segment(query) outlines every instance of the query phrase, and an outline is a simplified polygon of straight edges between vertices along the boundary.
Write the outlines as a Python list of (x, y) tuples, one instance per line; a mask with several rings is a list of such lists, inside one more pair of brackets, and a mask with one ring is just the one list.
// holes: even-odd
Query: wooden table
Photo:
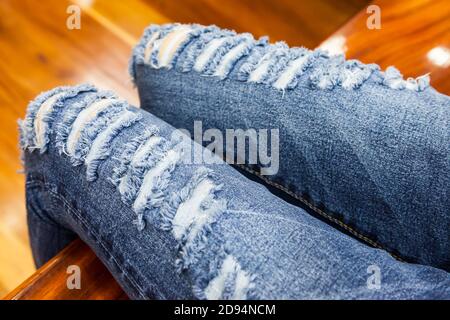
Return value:
[[(76, 299), (105, 300), (123, 300), (128, 298), (106, 268), (104, 266), (89, 247), (78, 239), (70, 244), (56, 256), (38, 270), (18, 287), (8, 294), (4, 299), (11, 300), (63, 299), (68, 300)], [(80, 277), (80, 287), (74, 287), (70, 277), (74, 272), (71, 266), (78, 266)]]

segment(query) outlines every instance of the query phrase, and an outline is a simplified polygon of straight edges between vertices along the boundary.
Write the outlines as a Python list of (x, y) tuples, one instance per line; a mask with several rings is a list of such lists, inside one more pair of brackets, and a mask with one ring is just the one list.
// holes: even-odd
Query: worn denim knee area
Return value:
[[(137, 299), (190, 299), (266, 299), (329, 298), (334, 299), (395, 298), (450, 298), (450, 275), (442, 270), (427, 266), (402, 263), (394, 259), (385, 251), (369, 247), (312, 217), (303, 210), (274, 196), (263, 186), (247, 179), (221, 160), (213, 165), (195, 165), (185, 158), (190, 149), (193, 154), (206, 151), (185, 136), (174, 134), (174, 128), (147, 112), (130, 106), (110, 92), (100, 91), (89, 84), (71, 87), (62, 87), (43, 93), (30, 103), (25, 119), (20, 121), (21, 139), (26, 173), (28, 213), (31, 217), (29, 226), (35, 257), (48, 257), (49, 246), (63, 246), (58, 241), (68, 242), (72, 237), (47, 234), (61, 231), (63, 235), (77, 234), (91, 247), (108, 268), (130, 297)], [(374, 269), (378, 271), (378, 280), (373, 288), (370, 278)], [(48, 225), (48, 232), (32, 232), (43, 226)]]
[[(450, 270), (450, 98), (437, 92), (429, 86), (428, 76), (405, 80), (393, 66), (382, 72), (377, 65), (367, 65), (355, 60), (345, 60), (342, 56), (332, 57), (319, 50), (311, 51), (304, 48), (290, 48), (283, 43), (268, 44), (266, 37), (256, 40), (249, 34), (238, 34), (211, 26), (169, 24), (150, 26), (134, 50), (130, 65), (130, 72), (139, 90), (141, 106), (175, 127), (193, 130), (194, 121), (202, 121), (203, 129), (279, 129), (279, 170), (274, 174), (259, 177), (266, 183), (288, 194), (324, 218), (374, 247), (382, 248), (407, 261), (425, 264)], [(246, 169), (258, 176), (261, 166), (247, 165)]]

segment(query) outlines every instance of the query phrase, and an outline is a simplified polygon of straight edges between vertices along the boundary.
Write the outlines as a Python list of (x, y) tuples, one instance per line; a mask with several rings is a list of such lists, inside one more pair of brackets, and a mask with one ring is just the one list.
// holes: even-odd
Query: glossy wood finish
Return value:
[[(4, 299), (11, 300), (62, 300), (77, 300), (81, 299), (104, 300), (108, 299), (115, 300), (123, 300), (128, 298), (109, 272), (97, 258), (93, 252), (80, 240), (75, 240), (55, 257), (42, 267), (18, 287), (7, 295)], [(69, 278), (69, 284), (73, 284), (70, 277), (74, 273), (68, 266), (78, 266), (80, 271), (80, 289), (69, 289), (67, 283)]]
[(394, 65), (401, 70), (405, 77), (416, 77), (430, 72), (432, 86), (443, 93), (450, 94), (450, 59), (447, 66), (439, 66), (433, 63), (428, 57), (428, 53), (434, 48), (440, 47), (446, 49), (450, 55), (450, 0), (377, 0), (372, 3), (381, 8), (381, 30), (369, 30), (366, 25), (368, 15), (364, 9), (343, 27), (333, 34), (334, 39), (341, 36), (345, 38), (346, 54), (348, 58), (356, 58), (367, 63), (377, 62), (384, 69), (390, 65)]
[(331, 35), (335, 30), (363, 8), (369, 1), (365, 0), (330, 1), (292, 0), (228, 0), (224, 1), (212, 0), (180, 1), (146, 0), (146, 3), (164, 14), (172, 20), (186, 23), (215, 24), (223, 28), (233, 29), (239, 32), (250, 32), (256, 36), (270, 35), (271, 41), (285, 40), (289, 45), (300, 45), (312, 48), (318, 45), (319, 41)]
[(25, 214), (24, 183), (24, 176), (16, 172), (22, 169), (19, 158), (17, 127), (16, 121), (19, 117), (23, 117), (27, 103), (40, 92), (61, 84), (73, 84), (87, 81), (96, 83), (101, 87), (113, 89), (124, 97), (136, 103), (138, 99), (127, 74), (127, 62), (131, 47), (95, 20), (87, 15), (82, 15), (82, 30), (70, 30), (66, 28), (66, 9), (70, 2), (66, 1), (46, 1), (8, 0), (0, 2), (0, 73), (0, 104), (1, 108), (0, 153), (0, 296), (10, 291), (33, 272), (34, 268), (28, 244)]
[[(28, 245), (24, 202), (24, 177), (16, 172), (21, 170), (17, 145), (17, 118), (23, 117), (27, 103), (40, 92), (58, 85), (91, 82), (101, 87), (111, 89), (134, 104), (138, 102), (136, 91), (132, 85), (127, 72), (127, 67), (132, 45), (138, 40), (144, 29), (149, 23), (162, 23), (173, 21), (212, 23), (242, 31), (249, 31), (259, 35), (265, 33), (278, 40), (286, 38), (290, 44), (316, 45), (363, 6), (368, 0), (352, 0), (348, 2), (329, 0), (312, 1), (308, 0), (285, 0), (279, 1), (257, 0), (226, 1), (200, 0), (167, 1), (149, 0), (97, 0), (93, 1), (79, 0), (1, 0), (0, 6), (0, 106), (2, 115), (0, 121), (0, 297), (14, 288), (35, 270)], [(66, 28), (67, 8), (70, 4), (91, 4), (82, 8), (81, 30), (70, 30)], [(327, 22), (316, 24), (316, 20)]]

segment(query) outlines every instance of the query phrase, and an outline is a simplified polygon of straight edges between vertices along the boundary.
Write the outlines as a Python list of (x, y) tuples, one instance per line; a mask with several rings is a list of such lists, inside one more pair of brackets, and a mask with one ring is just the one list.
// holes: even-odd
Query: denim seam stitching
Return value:
[[(41, 212), (37, 212), (37, 210), (33, 210), (34, 214), (39, 218), (39, 220), (50, 226), (55, 227), (66, 233), (69, 233), (74, 232), (68, 229), (64, 226), (56, 222), (50, 217), (46, 215), (42, 215), (42, 213)], [(38, 182), (40, 181), (35, 179), (27, 181), (26, 181), (25, 185), (28, 192), (28, 187), (29, 189), (40, 188), (42, 191), (42, 184)], [(30, 192), (33, 190), (29, 190)], [(28, 212), (28, 207), (27, 210)]]
[[(68, 202), (66, 198), (51, 189), (51, 185), (45, 182), (38, 179), (30, 180), (27, 184), (31, 185), (35, 183), (44, 187), (45, 187), (46, 191), (50, 193), (61, 201), (67, 206), (69, 210), (73, 212), (82, 224), (90, 230), (97, 238), (98, 242), (102, 247), (105, 253), (110, 256), (110, 257), (116, 265), (137, 291), (138, 291), (139, 295), (145, 299), (149, 298), (143, 291), (137, 283), (133, 276), (126, 271), (123, 267), (116, 259), (106, 248), (101, 238), (97, 233), (94, 228), (92, 228), (88, 222), (82, 217), (81, 213)], [(164, 298), (164, 295), (160, 295)]]
[(135, 288), (143, 298), (148, 298), (140, 287), (136, 282), (136, 281), (123, 267), (116, 259), (106, 248), (101, 238), (92, 226), (84, 219), (79, 211), (75, 208), (63, 197), (57, 193), (51, 190), (47, 190), (52, 194), (60, 199), (76, 216), (84, 226), (90, 230), (97, 238), (98, 243), (101, 245), (105, 253), (109, 255), (114, 262), (124, 274), (126, 278), (128, 278), (130, 282)]
[(338, 225), (359, 239), (362, 240), (376, 248), (381, 249), (386, 251), (393, 257), (402, 262), (406, 262), (402, 258), (397, 255), (393, 253), (387, 248), (383, 246), (359, 232), (355, 230), (340, 220), (328, 214), (322, 210), (316, 207), (306, 199), (283, 186), (266, 178), (257, 172), (249, 168), (244, 165), (238, 164), (234, 164), (237, 166), (247, 171), (248, 172), (257, 176), (265, 182), (277, 188), (291, 196), (300, 201), (307, 206), (312, 210), (321, 216)]

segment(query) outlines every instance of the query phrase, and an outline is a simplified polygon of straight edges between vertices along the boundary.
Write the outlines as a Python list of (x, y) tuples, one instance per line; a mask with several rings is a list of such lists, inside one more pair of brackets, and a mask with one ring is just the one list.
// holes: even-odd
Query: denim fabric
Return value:
[[(131, 298), (140, 299), (298, 299), (433, 298), (450, 298), (450, 275), (442, 270), (427, 266), (399, 262), (384, 251), (367, 246), (312, 217), (303, 210), (274, 196), (263, 186), (249, 180), (221, 161), (214, 165), (190, 164), (189, 149), (194, 153), (209, 152), (185, 137), (174, 134), (174, 128), (147, 112), (130, 106), (109, 92), (100, 92), (88, 85), (61, 87), (40, 95), (29, 105), (26, 117), (20, 124), (26, 174), (27, 205), (32, 246), (38, 267), (76, 235), (80, 236), (96, 253)], [(373, 270), (379, 270), (378, 279), (372, 287)]]
[[(284, 43), (268, 44), (266, 39), (254, 40), (249, 34), (239, 34), (214, 27), (174, 24), (149, 27), (134, 50), (129, 69), (138, 88), (142, 107), (177, 128), (186, 128), (192, 132), (194, 121), (202, 121), (203, 129), (279, 129), (280, 143), (280, 166), (277, 174), (259, 177), (267, 184), (288, 194), (313, 211), (354, 236), (375, 247), (382, 248), (407, 261), (430, 265), (450, 270), (450, 98), (437, 92), (429, 86), (428, 76), (404, 80), (397, 69), (390, 67), (384, 72), (375, 65), (366, 65), (354, 60), (345, 61), (342, 56), (330, 57), (320, 50), (310, 51), (303, 48), (288, 48)], [(261, 166), (253, 167), (247, 164), (246, 169), (257, 175)], [(187, 30), (189, 36), (182, 37), (179, 30)], [(179, 42), (171, 41), (176, 36)]]

